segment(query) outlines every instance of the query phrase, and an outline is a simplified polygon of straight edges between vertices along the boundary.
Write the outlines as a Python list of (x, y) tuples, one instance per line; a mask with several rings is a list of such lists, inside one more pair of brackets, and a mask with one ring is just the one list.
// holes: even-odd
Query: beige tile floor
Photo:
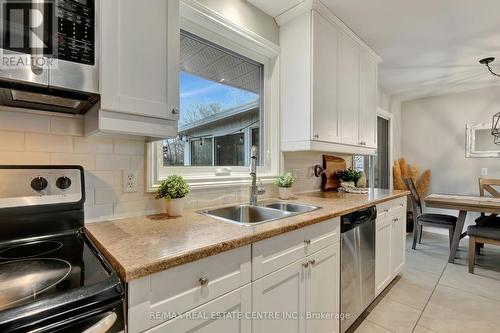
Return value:
[(475, 275), (469, 274), (467, 264), (467, 237), (461, 241), (455, 264), (447, 264), (448, 252), (448, 241), (446, 236), (428, 233), (424, 233), (422, 241), (415, 251), (411, 249), (411, 234), (407, 239), (407, 251), (405, 267), (400, 275), (375, 301), (355, 324), (355, 333), (397, 333), (401, 332), (426, 333), (493, 333), (500, 332), (500, 247), (486, 246), (482, 255), (477, 258)]

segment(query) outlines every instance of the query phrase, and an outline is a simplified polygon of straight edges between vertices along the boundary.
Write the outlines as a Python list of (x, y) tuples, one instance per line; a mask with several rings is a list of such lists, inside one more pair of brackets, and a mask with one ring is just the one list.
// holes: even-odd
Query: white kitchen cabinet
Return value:
[(271, 332), (305, 333), (305, 321), (300, 319), (300, 316), (305, 314), (305, 307), (306, 287), (305, 283), (307, 271), (305, 258), (287, 266), (277, 271), (257, 280), (252, 283), (252, 301), (253, 303), (252, 312), (265, 314), (268, 313), (279, 313), (281, 317), (275, 318), (256, 318), (253, 322), (252, 329), (252, 333)]
[(312, 127), (311, 140), (335, 143), (340, 143), (340, 124), (339, 101), (339, 71), (338, 64), (340, 31), (330, 22), (314, 9), (311, 13), (312, 17), (312, 76), (311, 80), (312, 90), (312, 108), (311, 112), (312, 118)]
[(135, 0), (107, 0), (101, 2), (100, 37), (100, 87), (101, 97), (100, 106), (90, 111), (85, 123), (85, 134), (101, 132), (131, 134), (161, 138), (175, 136), (177, 132), (177, 123), (179, 116), (179, 60), (180, 54), (179, 1), (149, 0), (147, 6), (138, 6)]
[(252, 281), (273, 272), (283, 267), (318, 251), (328, 246), (340, 241), (340, 218), (334, 218), (327, 221), (312, 225), (290, 232), (260, 241), (252, 244)]
[(341, 66), (341, 106), (342, 128), (342, 143), (350, 145), (360, 145), (360, 98), (360, 48), (352, 38), (346, 35), (342, 35), (341, 44), (341, 57), (340, 62)]
[(360, 139), (361, 145), (370, 148), (377, 149), (377, 96), (378, 92), (377, 69), (378, 65), (366, 52), (362, 51), (360, 55), (360, 126)]
[(376, 224), (376, 250), (375, 257), (376, 261), (375, 268), (375, 281), (376, 295), (380, 294), (387, 286), (401, 271), (405, 263), (406, 239), (406, 198), (400, 198), (377, 206), (377, 211), (380, 212), (377, 217)]
[(245, 316), (240, 316), (240, 314), (249, 314), (251, 311), (251, 286), (247, 285), (222, 296), (204, 305), (194, 309), (184, 314), (180, 317), (173, 319), (146, 332), (157, 333), (226, 333), (250, 333), (252, 324), (251, 319)]
[(397, 276), (401, 271), (404, 265), (405, 261), (405, 255), (406, 249), (405, 245), (406, 241), (406, 212), (401, 209), (391, 220), (392, 224), (391, 245), (391, 264), (392, 276)]
[(150, 313), (184, 313), (194, 308), (198, 307), (251, 282), (251, 253), (250, 245), (238, 248), (208, 257), (147, 276), (129, 282), (127, 299), (128, 307), (128, 332), (132, 333), (139, 332), (158, 326), (169, 319), (164, 317), (151, 317)]
[(281, 66), (281, 104), (282, 134), (281, 145), (283, 151), (296, 151), (311, 150), (358, 154), (374, 154), (376, 150), (377, 69), (380, 58), (325, 6), (318, 0), (305, 2), (282, 14), (276, 18), (280, 28)]
[(343, 35), (341, 46), (341, 71), (342, 75), (341, 80), (341, 107), (342, 129), (342, 143), (352, 145), (376, 149), (377, 143), (376, 121), (377, 99), (377, 62), (370, 56), (349, 36)]
[(282, 135), (282, 140), (285, 148), (312, 142), (340, 142), (340, 125), (338, 97), (338, 47), (340, 32), (333, 24), (316, 11), (312, 10), (303, 14), (280, 28), (281, 68)]
[(324, 314), (333, 315), (338, 314), (340, 301), (340, 243), (338, 242), (317, 252), (253, 282), (253, 313), (279, 313), (279, 318), (253, 320), (253, 333), (282, 331), (296, 333), (326, 333), (339, 332), (339, 322), (335, 317), (327, 319), (313, 316)]
[[(311, 314), (338, 314), (340, 311), (340, 241), (306, 258), (309, 265), (309, 270), (306, 275), (306, 311)], [(335, 318), (329, 318), (311, 317), (306, 320), (306, 333), (330, 333), (339, 332), (339, 321)]]
[(392, 233), (392, 224), (389, 218), (385, 217), (386, 218), (377, 218), (376, 223), (376, 247), (375, 256), (376, 260), (375, 269), (375, 281), (376, 295), (380, 294), (391, 281), (392, 275), (391, 259)]

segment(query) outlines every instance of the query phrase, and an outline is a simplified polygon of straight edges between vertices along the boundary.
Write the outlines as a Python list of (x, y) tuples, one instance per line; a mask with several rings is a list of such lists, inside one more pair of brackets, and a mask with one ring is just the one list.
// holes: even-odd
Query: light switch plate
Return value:
[(488, 168), (481, 168), (481, 176), (487, 176), (488, 174)]
[(123, 192), (126, 193), (130, 193), (137, 192), (138, 188), (138, 178), (137, 171), (131, 170), (123, 170), (123, 182), (122, 180), (123, 188)]

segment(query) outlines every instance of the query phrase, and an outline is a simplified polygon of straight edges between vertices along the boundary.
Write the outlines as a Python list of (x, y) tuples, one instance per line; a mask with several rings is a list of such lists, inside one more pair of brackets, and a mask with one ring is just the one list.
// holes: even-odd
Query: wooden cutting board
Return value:
[(315, 168), (315, 173), (318, 177), (321, 173), (322, 181), (322, 190), (325, 191), (337, 190), (340, 186), (340, 180), (336, 179), (335, 175), (338, 171), (346, 169), (346, 161), (342, 158), (330, 155), (323, 155), (323, 165), (321, 168), (318, 164)]

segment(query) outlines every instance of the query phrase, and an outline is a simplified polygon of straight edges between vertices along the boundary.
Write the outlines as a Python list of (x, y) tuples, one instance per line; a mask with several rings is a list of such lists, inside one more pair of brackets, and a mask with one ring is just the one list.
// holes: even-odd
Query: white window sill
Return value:
[[(211, 189), (220, 188), (240, 186), (250, 186), (252, 181), (251, 176), (237, 175), (232, 176), (210, 177), (205, 178), (201, 177), (184, 177), (186, 181), (189, 185), (192, 191), (193, 190)], [(263, 175), (261, 176), (257, 175), (257, 184), (260, 184), (261, 181), (263, 185), (264, 184), (273, 184), (277, 176), (275, 175)], [(156, 192), (159, 185), (155, 183), (153, 186), (148, 188), (147, 192)]]

